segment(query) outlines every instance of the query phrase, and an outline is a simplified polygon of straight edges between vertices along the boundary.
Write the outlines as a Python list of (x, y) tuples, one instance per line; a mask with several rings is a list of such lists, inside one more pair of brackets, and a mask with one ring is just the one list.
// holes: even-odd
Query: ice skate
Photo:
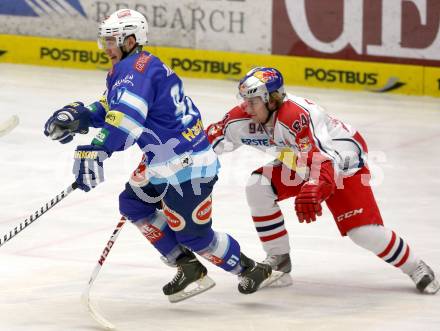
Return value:
[(240, 280), (238, 287), (239, 292), (245, 294), (250, 294), (256, 292), (257, 290), (267, 286), (271, 284), (277, 280), (285, 274), (279, 271), (272, 271), (271, 265), (258, 263), (248, 258), (244, 254), (240, 253), (240, 263), (244, 268), (244, 269), (239, 276)]
[(177, 273), (171, 282), (170, 282), (163, 287), (164, 294), (167, 295), (170, 302), (174, 303), (185, 300), (189, 298), (204, 292), (215, 286), (215, 282), (207, 275), (207, 269), (200, 263), (191, 251), (184, 256), (180, 258), (176, 261), (177, 269)]
[(278, 255), (269, 255), (260, 263), (270, 265), (274, 271), (279, 271), (283, 273), (281, 277), (267, 286), (274, 287), (284, 287), (292, 285), (293, 282), (290, 274), (292, 267), (289, 253)]
[(431, 294), (435, 294), (440, 288), (440, 284), (436, 278), (434, 273), (430, 267), (423, 261), (420, 261), (416, 269), (410, 276), (416, 285), (417, 289), (422, 293)]

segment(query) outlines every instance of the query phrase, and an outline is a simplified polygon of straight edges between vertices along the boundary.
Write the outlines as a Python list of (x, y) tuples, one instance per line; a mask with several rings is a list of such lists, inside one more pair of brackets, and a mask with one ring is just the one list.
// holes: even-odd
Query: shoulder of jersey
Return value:
[(233, 122), (244, 120), (250, 120), (251, 116), (247, 114), (242, 105), (237, 105), (239, 106), (236, 106), (227, 113), (224, 118), (223, 121), (225, 125), (229, 124)]
[(290, 128), (296, 120), (300, 120), (302, 114), (308, 116), (307, 110), (293, 100), (289, 98), (283, 104), (278, 111), (277, 120), (277, 121), (281, 122)]
[(158, 58), (147, 52), (143, 51), (135, 55), (129, 57), (119, 63), (110, 70), (109, 75), (110, 76), (114, 75), (118, 73), (124, 73), (143, 74), (147, 72), (150, 67), (156, 67), (160, 61), (156, 61)]

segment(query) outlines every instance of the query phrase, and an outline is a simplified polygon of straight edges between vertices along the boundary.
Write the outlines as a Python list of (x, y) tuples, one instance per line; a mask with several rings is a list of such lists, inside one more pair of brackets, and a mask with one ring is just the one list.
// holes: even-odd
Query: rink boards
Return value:
[[(363, 90), (381, 92), (431, 96), (440, 97), (440, 68), (417, 65), (407, 65), (370, 62), (324, 59), (301, 57), (214, 51), (152, 46), (146, 49), (159, 57), (171, 68), (180, 75), (186, 77), (234, 80), (238, 80), (251, 68), (257, 66), (274, 66), (282, 72), (288, 85), (293, 85), (350, 90)], [(97, 48), (96, 42), (75, 40), (9, 35), (0, 35), (0, 62), (27, 64), (95, 70), (97, 69), (106, 70), (111, 67), (107, 56)]]

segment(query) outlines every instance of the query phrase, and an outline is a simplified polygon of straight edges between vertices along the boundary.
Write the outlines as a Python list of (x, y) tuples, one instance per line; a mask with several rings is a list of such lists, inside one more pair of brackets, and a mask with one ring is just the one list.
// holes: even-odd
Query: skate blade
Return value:
[(285, 273), (278, 271), (272, 271), (272, 272), (269, 278), (268, 278), (261, 283), (258, 289), (263, 289), (261, 288), (267, 287), (275, 282), (285, 275), (286, 275)]
[(423, 292), (427, 294), (435, 294), (439, 291), (440, 287), (440, 284), (435, 278), (424, 290)]
[(204, 277), (200, 279), (193, 283), (197, 285), (197, 287), (192, 289), (188, 291), (187, 288), (181, 291), (174, 294), (168, 296), (169, 301), (172, 303), (176, 303), (185, 300), (202, 293), (214, 287), (215, 283), (213, 279), (208, 276), (204, 276)]
[(286, 287), (290, 286), (293, 284), (293, 280), (291, 275), (289, 274), (291, 273), (283, 273), (283, 275), (281, 277), (277, 279), (273, 282), (266, 286), (267, 287), (273, 288)]

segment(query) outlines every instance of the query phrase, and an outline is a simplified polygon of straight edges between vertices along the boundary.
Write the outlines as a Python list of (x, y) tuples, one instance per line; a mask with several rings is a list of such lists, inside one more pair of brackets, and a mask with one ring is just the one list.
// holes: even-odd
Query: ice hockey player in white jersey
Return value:
[(249, 145), (275, 156), (275, 160), (254, 171), (249, 180), (246, 188), (247, 200), (256, 230), (267, 256), (264, 262), (271, 265), (273, 269), (287, 273), (277, 285), (290, 285), (292, 281), (289, 274), (291, 270), (290, 250), (288, 233), (284, 225), (284, 218), (278, 202), (295, 196), (295, 209), (299, 222), (312, 223), (322, 212), (321, 203), (326, 203), (342, 236), (347, 236), (356, 244), (368, 250), (389, 264), (401, 270), (411, 278), (420, 292), (434, 294), (440, 287), (431, 268), (412, 251), (406, 241), (395, 232), (385, 227), (369, 183), (370, 173), (366, 162), (367, 146), (360, 133), (347, 124), (330, 116), (313, 101), (284, 93), (282, 73), (273, 68), (259, 67), (249, 71), (239, 84), (239, 93), (244, 102), (227, 112), (222, 121), (210, 125), (206, 131), (215, 151), (219, 154), (232, 151), (243, 145)]

